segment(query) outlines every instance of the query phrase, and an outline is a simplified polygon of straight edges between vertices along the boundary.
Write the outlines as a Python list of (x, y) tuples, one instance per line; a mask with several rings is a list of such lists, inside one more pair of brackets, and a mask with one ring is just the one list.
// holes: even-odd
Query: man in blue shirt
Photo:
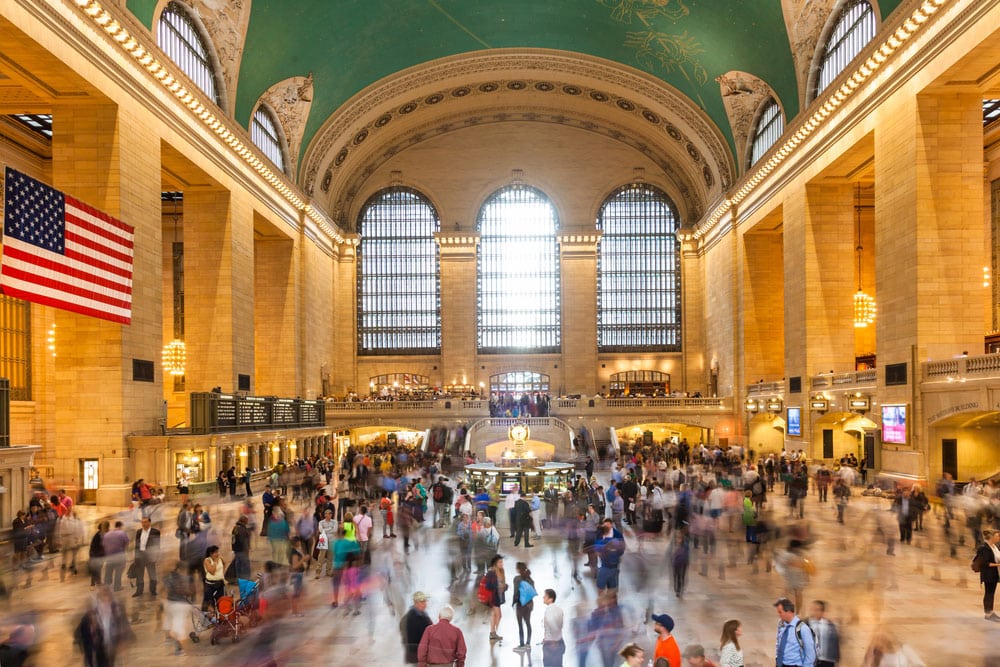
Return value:
[(619, 569), (621, 558), (625, 550), (625, 544), (621, 533), (614, 528), (611, 520), (606, 520), (601, 524), (600, 535), (593, 546), (600, 559), (600, 564), (597, 574), (597, 587), (599, 591), (607, 589), (616, 590), (619, 586)]
[(796, 615), (794, 603), (786, 598), (780, 598), (774, 605), (780, 621), (776, 639), (776, 667), (815, 667), (816, 659), (816, 645), (813, 633), (808, 624), (804, 622)]

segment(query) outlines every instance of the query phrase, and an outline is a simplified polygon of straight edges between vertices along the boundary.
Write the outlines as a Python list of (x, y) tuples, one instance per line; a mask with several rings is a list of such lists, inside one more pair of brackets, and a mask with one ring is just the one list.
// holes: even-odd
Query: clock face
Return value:
[(528, 428), (522, 424), (514, 424), (509, 431), (509, 439), (516, 441), (525, 441), (528, 437)]

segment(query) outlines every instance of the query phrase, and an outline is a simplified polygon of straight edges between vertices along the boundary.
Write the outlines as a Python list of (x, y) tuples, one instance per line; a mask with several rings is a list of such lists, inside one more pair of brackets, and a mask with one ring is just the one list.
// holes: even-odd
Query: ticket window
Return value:
[(180, 479), (182, 474), (186, 473), (190, 483), (196, 483), (205, 481), (204, 474), (204, 458), (199, 454), (175, 454), (175, 478)]

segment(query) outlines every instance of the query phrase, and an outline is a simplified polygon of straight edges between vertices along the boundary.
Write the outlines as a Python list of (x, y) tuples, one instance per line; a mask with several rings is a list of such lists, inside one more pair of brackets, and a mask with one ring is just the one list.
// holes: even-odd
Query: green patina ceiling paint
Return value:
[[(346, 100), (375, 81), (403, 69), (446, 56), (500, 47), (538, 47), (585, 53), (633, 66), (665, 81), (692, 99), (717, 125), (732, 147), (733, 141), (716, 77), (730, 70), (744, 70), (769, 83), (781, 99), (789, 119), (799, 112), (793, 61), (779, 0), (480, 0), (254, 0), (238, 85), (235, 116), (245, 127), (257, 98), (277, 81), (314, 73), (314, 99), (302, 146), (307, 146), (324, 121)], [(151, 26), (156, 0), (128, 0), (127, 6), (146, 26)], [(901, 0), (883, 0), (878, 8), (885, 17)]]

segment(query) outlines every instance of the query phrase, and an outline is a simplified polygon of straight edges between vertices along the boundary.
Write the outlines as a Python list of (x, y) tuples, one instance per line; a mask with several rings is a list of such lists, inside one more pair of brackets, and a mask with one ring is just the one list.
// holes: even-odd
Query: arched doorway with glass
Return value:
[(490, 375), (490, 412), (492, 417), (531, 417), (548, 416), (550, 381), (550, 375), (528, 370), (519, 370)]

